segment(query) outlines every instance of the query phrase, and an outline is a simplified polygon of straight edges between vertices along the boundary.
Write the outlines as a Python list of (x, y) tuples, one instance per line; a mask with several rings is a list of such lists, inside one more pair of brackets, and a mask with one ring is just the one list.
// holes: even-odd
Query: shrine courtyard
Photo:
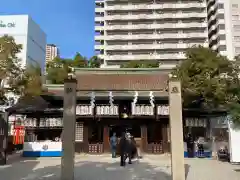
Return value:
[[(132, 165), (126, 165), (126, 167), (119, 167), (119, 159), (113, 159), (107, 155), (76, 155), (75, 172), (75, 179), (78, 180), (171, 180), (171, 171), (170, 158), (166, 155), (147, 155), (141, 160), (135, 160)], [(28, 159), (20, 157), (16, 160), (10, 161), (8, 165), (0, 167), (0, 180), (58, 180), (60, 176), (60, 170), (61, 172), (60, 163), (61, 163), (60, 158), (50, 158)], [(214, 160), (210, 159), (185, 159), (185, 166), (186, 180), (236, 180), (240, 180), (240, 166)]]

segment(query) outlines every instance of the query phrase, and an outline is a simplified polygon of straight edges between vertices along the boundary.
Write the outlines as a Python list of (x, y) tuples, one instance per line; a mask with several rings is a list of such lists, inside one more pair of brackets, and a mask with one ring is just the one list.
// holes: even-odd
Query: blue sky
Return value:
[(84, 56), (91, 57), (94, 53), (94, 0), (1, 0), (0, 11), (0, 15), (13, 14), (29, 14), (37, 24), (39, 24), (43, 30), (47, 35), (47, 42), (50, 43), (56, 44), (60, 49), (61, 56), (66, 58), (73, 57), (76, 52), (80, 52)]

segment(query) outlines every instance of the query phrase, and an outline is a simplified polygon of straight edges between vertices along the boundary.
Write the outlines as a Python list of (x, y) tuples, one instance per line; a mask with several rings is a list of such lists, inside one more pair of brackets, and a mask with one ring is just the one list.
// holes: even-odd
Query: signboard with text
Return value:
[(0, 28), (13, 28), (17, 25), (13, 22), (5, 22), (2, 20), (0, 20)]

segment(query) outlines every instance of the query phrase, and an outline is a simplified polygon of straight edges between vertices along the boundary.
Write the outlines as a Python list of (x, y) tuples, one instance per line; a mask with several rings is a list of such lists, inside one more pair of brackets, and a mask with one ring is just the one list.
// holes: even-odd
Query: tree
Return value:
[[(209, 110), (216, 109), (224, 109), (229, 111), (233, 107), (238, 107), (239, 98), (240, 92), (240, 82), (238, 76), (238, 66), (234, 63), (228, 60), (226, 57), (222, 56), (211, 50), (200, 46), (191, 48), (186, 52), (187, 59), (180, 64), (173, 72), (174, 77), (176, 77), (180, 79), (182, 86), (182, 93), (185, 107), (193, 106), (197, 107), (206, 108)], [(234, 112), (232, 116), (237, 117), (235, 112)]]
[(135, 61), (131, 61), (127, 63), (122, 65), (121, 67), (124, 68), (155, 68), (159, 67), (159, 65), (158, 61), (150, 61), (146, 60), (146, 61), (141, 60), (137, 61), (133, 60)]
[(102, 63), (102, 60), (96, 56), (94, 56), (90, 58), (88, 62), (88, 67), (95, 68), (99, 68)]
[(88, 62), (87, 58), (80, 55), (80, 53), (76, 53), (76, 54), (72, 62), (71, 61), (71, 66), (74, 67), (79, 68), (83, 68), (88, 66)]
[(5, 99), (5, 94), (8, 90), (12, 92), (17, 93), (20, 91), (18, 86), (17, 85), (18, 83), (22, 78), (24, 70), (21, 67), (20, 60), (17, 56), (17, 55), (22, 49), (22, 45), (16, 43), (13, 37), (12, 37), (5, 35), (6, 36), (0, 37), (0, 81), (1, 85), (0, 92), (0, 98), (1, 100)]
[(69, 71), (70, 73), (71, 60), (67, 59), (64, 59), (57, 57), (51, 61), (47, 63), (46, 69), (47, 73), (47, 80), (50, 80), (52, 84), (63, 84), (65, 79), (67, 78)]
[(37, 96), (41, 95), (43, 93), (42, 84), (41, 68), (40, 66), (36, 64), (37, 65), (29, 65), (25, 71), (24, 74), (23, 86), (22, 95), (30, 97)]

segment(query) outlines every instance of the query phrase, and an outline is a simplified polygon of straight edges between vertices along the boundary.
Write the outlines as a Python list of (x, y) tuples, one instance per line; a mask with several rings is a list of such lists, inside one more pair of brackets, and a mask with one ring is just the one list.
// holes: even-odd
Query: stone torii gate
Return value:
[[(63, 125), (63, 129), (62, 144), (63, 152), (61, 162), (61, 180), (74, 180), (74, 167), (75, 159), (74, 161), (75, 147), (75, 134), (76, 112), (76, 101), (77, 83), (79, 88), (81, 86), (81, 82), (77, 82), (76, 78), (72, 76), (65, 80), (64, 87), (64, 102)], [(168, 84), (170, 115), (170, 121), (171, 143), (171, 151), (172, 173), (172, 180), (185, 180), (184, 155), (183, 133), (182, 116), (182, 110), (181, 87), (181, 83), (177, 80), (170, 80)]]

